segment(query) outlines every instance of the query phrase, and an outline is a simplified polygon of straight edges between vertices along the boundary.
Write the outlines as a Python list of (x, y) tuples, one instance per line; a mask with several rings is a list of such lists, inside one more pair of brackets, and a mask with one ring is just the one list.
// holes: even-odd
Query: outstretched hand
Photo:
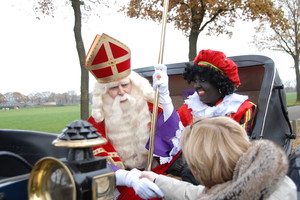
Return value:
[(149, 199), (157, 197), (161, 198), (165, 195), (163, 193), (157, 185), (148, 179), (146, 178), (142, 178), (138, 180), (140, 181), (134, 183), (133, 187), (137, 195), (144, 199)]
[(151, 171), (143, 171), (140, 176), (140, 178), (146, 178), (150, 180), (152, 183), (157, 177), (159, 175)]
[(163, 193), (157, 185), (148, 179), (146, 178), (140, 178), (142, 172), (141, 171), (137, 169), (133, 169), (129, 171), (121, 169), (120, 169), (115, 172), (116, 178), (116, 184), (119, 186), (124, 185), (122, 186), (132, 187), (138, 196), (139, 196), (144, 199), (149, 199), (157, 197), (161, 198), (165, 195)]

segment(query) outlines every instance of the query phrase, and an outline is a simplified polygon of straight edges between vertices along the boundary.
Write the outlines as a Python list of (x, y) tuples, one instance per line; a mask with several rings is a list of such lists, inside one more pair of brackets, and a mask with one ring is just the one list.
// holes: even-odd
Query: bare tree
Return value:
[(27, 100), (27, 96), (24, 95), (19, 92), (14, 92), (13, 91), (12, 96), (15, 102), (20, 103), (25, 103)]
[[(279, 0), (278, 3), (281, 6), (284, 13), (284, 18), (280, 20), (284, 23), (275, 23), (271, 20), (267, 18), (257, 27), (257, 33), (260, 33), (254, 36), (254, 41), (257, 47), (261, 49), (269, 49), (286, 52), (288, 54), (293, 58), (294, 63), (294, 67), (296, 78), (296, 86), (297, 96), (296, 100), (300, 102), (300, 80), (299, 67), (300, 45), (300, 4), (299, 0)], [(289, 65), (285, 67), (290, 67)]]
[[(84, 47), (84, 43), (82, 37), (82, 16), (88, 17), (90, 11), (100, 5), (105, 7), (109, 7), (109, 5), (115, 4), (115, 0), (114, 1), (104, 0), (98, 0), (94, 1), (90, 0), (66, 0), (62, 1), (46, 0), (38, 0), (35, 6), (35, 11), (43, 16), (49, 16), (54, 17), (54, 13), (53, 13), (56, 8), (55, 3), (60, 3), (60, 5), (63, 1), (65, 6), (70, 6), (70, 2), (74, 12), (74, 26), (73, 30), (76, 43), (76, 47), (79, 59), (80, 66), (81, 70), (81, 87), (80, 91), (81, 91), (80, 111), (81, 119), (86, 120), (89, 116), (89, 74), (88, 70), (84, 67), (84, 61), (86, 56), (86, 52)], [(100, 16), (100, 12), (99, 14), (94, 14)], [(86, 12), (82, 13), (82, 10)], [(38, 16), (37, 19), (41, 19)]]
[(49, 91), (43, 91), (45, 92), (41, 92), (41, 94), (42, 98), (46, 101), (44, 102), (49, 102), (49, 98), (51, 97), (51, 92)]
[(44, 101), (43, 97), (41, 93), (36, 93), (35, 95), (34, 93), (34, 97), (33, 95), (31, 99), (32, 101), (33, 102), (39, 105), (43, 103)]
[(4, 96), (6, 100), (6, 102), (15, 102), (13, 97), (13, 93), (11, 92), (7, 92), (9, 93), (5, 93)]
[(23, 104), (22, 106), (28, 106), (40, 105), (44, 103), (54, 102), (58, 105), (78, 104), (80, 102), (79, 99), (80, 99), (79, 95), (77, 95), (75, 91), (70, 91), (63, 93), (55, 93), (47, 91), (45, 92), (35, 93), (31, 93), (27, 96), (22, 94), (19, 92), (9, 92), (4, 94), (4, 95), (0, 93), (0, 104), (7, 103), (11, 105), (17, 104), (18, 105)]
[(3, 103), (7, 102), (6, 101), (5, 96), (4, 95), (0, 93), (0, 104)]
[[(207, 35), (213, 35), (226, 34), (231, 37), (232, 33), (230, 30), (234, 25), (236, 19), (249, 20), (253, 21), (257, 19), (261, 20), (267, 16), (273, 19), (282, 17), (282, 12), (276, 8), (272, 0), (256, 1), (258, 0), (181, 0), (170, 0), (169, 3), (168, 22), (173, 22), (176, 28), (183, 31), (183, 34), (188, 37), (189, 43), (189, 53), (188, 57), (190, 61), (195, 58), (197, 51), (197, 43), (200, 32), (201, 34), (207, 28)], [(163, 2), (162, 0), (130, 0), (129, 6), (123, 8), (123, 9), (129, 17), (147, 19), (145, 20), (161, 21), (163, 8), (162, 10)]]
[(67, 93), (68, 95), (70, 105), (71, 104), (73, 104), (79, 101), (77, 101), (78, 99), (78, 97), (75, 91), (68, 91)]

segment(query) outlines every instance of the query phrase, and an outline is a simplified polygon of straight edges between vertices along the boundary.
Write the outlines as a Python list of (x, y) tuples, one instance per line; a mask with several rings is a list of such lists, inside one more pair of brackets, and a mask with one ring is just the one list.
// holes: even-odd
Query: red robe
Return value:
[[(109, 140), (106, 144), (99, 146), (93, 148), (95, 156), (99, 156), (106, 157), (110, 162), (111, 163), (120, 168), (124, 168), (122, 161), (112, 144), (111, 144)], [(141, 200), (141, 198), (134, 193), (136, 192), (132, 189), (134, 188), (129, 188), (125, 186), (119, 186), (117, 187), (120, 193), (119, 197), (118, 195), (118, 200)], [(158, 174), (166, 174), (166, 171), (179, 156), (181, 152), (180, 152), (176, 155), (175, 155), (170, 163), (166, 163), (158, 166), (152, 169), (152, 171)], [(92, 124), (97, 130), (101, 135), (107, 139), (106, 134), (105, 127), (105, 123), (104, 121), (97, 123), (92, 116), (88, 119), (88, 122)], [(149, 110), (152, 114), (153, 109), (153, 105), (152, 103), (148, 103)], [(162, 110), (159, 106), (158, 111), (158, 115), (162, 114)], [(154, 199), (158, 199), (160, 198), (156, 198)]]

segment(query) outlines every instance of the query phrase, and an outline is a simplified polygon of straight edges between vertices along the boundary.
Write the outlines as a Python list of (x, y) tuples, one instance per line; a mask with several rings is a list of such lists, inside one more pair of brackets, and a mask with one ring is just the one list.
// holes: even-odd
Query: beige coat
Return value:
[(285, 154), (281, 148), (272, 142), (267, 140), (259, 140), (253, 142), (253, 143), (247, 152), (241, 157), (236, 166), (234, 171), (233, 180), (225, 182), (226, 183), (216, 185), (209, 189), (208, 189), (203, 186), (196, 186), (192, 184), (161, 175), (156, 178), (155, 183), (161, 188), (165, 195), (165, 200), (219, 200), (223, 199), (240, 200), (250, 199), (253, 200), (297, 200), (297, 195), (296, 186), (290, 178), (286, 176), (288, 166), (288, 162)]
[[(176, 179), (161, 175), (159, 175), (156, 179), (155, 183), (161, 188), (165, 195), (164, 199), (167, 200), (194, 200), (198, 199), (202, 200), (201, 199), (196, 197), (200, 197), (204, 189), (204, 186), (196, 186), (190, 183), (186, 182), (180, 181)], [(292, 180), (288, 177), (286, 176), (283, 181), (280, 185), (277, 190), (275, 190), (267, 200), (297, 200), (296, 186)]]

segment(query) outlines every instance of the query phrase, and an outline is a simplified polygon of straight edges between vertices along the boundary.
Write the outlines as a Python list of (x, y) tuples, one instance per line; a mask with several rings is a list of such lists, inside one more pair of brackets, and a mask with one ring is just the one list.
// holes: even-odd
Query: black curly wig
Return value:
[(220, 90), (223, 97), (229, 94), (231, 94), (235, 91), (235, 87), (233, 82), (226, 76), (220, 71), (215, 69), (211, 66), (209, 64), (206, 66), (200, 66), (197, 64), (193, 64), (188, 63), (185, 68), (185, 72), (183, 74), (184, 80), (185, 80), (190, 84), (191, 82), (195, 82), (195, 75), (198, 75), (206, 80), (216, 87), (216, 88)]

